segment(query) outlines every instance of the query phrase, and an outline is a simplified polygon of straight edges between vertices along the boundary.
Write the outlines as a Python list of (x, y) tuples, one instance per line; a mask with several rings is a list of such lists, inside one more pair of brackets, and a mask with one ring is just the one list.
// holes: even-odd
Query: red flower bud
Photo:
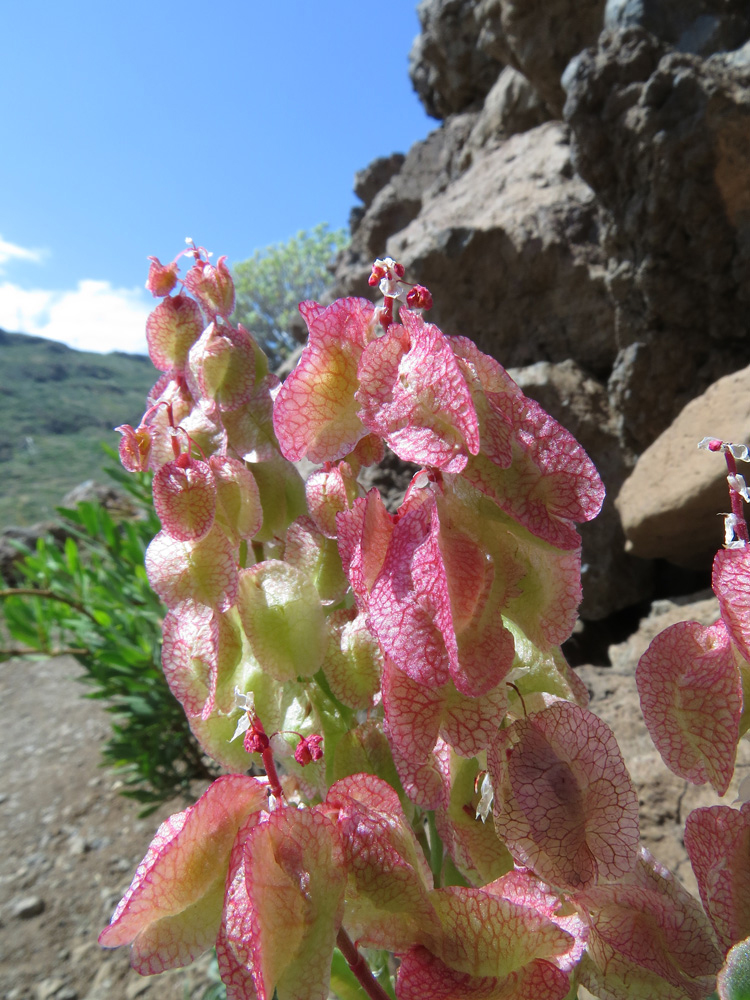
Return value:
[(312, 762), (320, 760), (323, 756), (323, 750), (321, 746), (323, 738), (321, 735), (312, 735), (308, 738), (302, 737), (294, 753), (295, 761), (303, 767)]

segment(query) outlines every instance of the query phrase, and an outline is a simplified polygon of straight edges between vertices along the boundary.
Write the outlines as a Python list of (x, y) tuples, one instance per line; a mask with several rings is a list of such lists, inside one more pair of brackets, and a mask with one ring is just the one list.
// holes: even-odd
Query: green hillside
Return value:
[(10, 334), (0, 330), (0, 528), (12, 525), (27, 525), (50, 516), (66, 492), (86, 479), (107, 482), (100, 469), (106, 459), (101, 450), (101, 441), (116, 447), (120, 438), (112, 429), (120, 423), (137, 423), (145, 408), (145, 397), (158, 375), (148, 357), (115, 352), (107, 355), (76, 351), (60, 343), (21, 334)]

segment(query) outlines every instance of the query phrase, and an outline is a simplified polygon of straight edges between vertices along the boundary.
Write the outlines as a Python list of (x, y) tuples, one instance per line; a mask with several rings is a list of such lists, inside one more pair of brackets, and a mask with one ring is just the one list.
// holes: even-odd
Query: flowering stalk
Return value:
[[(398, 956), (397, 1000), (439, 996), (564, 1000), (578, 981), (603, 997), (702, 997), (711, 992), (721, 959), (701, 909), (639, 845), (637, 796), (611, 731), (586, 708), (588, 694), (559, 649), (574, 627), (580, 595), (580, 539), (574, 526), (597, 515), (605, 494), (594, 466), (572, 436), (521, 391), (500, 364), (463, 337), (448, 337), (422, 317), (433, 297), (389, 257), (376, 261), (370, 281), (385, 297), (378, 307), (361, 298), (300, 305), (310, 336), (295, 371), (280, 385), (248, 330), (230, 323), (235, 293), (224, 257), (211, 266), (206, 250), (189, 243), (190, 269), (179, 279), (179, 256), (166, 267), (153, 258), (147, 286), (160, 301), (146, 325), (151, 357), (161, 372), (139, 428), (121, 427), (123, 465), (154, 471), (154, 503), (163, 527), (146, 554), (148, 578), (166, 606), (162, 667), (204, 750), (228, 771), (193, 807), (164, 823), (101, 940), (107, 947), (132, 942), (134, 967), (145, 974), (180, 965), (214, 944), (230, 1000), (326, 1000), (334, 946), (338, 946), (369, 997), (386, 997), (357, 948), (385, 949)], [(419, 469), (395, 513), (357, 482), (358, 471), (381, 460), (386, 446)], [(293, 464), (304, 458), (317, 467), (304, 483)], [(246, 776), (251, 765), (263, 767), (265, 780)]]

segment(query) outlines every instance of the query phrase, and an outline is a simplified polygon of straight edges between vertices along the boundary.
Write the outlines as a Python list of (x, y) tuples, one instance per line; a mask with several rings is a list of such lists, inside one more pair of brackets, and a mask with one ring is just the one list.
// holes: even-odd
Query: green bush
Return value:
[(152, 507), (149, 475), (129, 475), (114, 467), (106, 471), (130, 495), (136, 516), (117, 520), (101, 505), (83, 501), (74, 509), (59, 509), (68, 536), (62, 545), (47, 537), (39, 540), (34, 551), (26, 550), (16, 570), (22, 578), (17, 586), (0, 591), (7, 632), (18, 646), (0, 649), (0, 660), (24, 650), (48, 656), (68, 652), (84, 667), (83, 681), (91, 688), (88, 697), (105, 700), (113, 716), (111, 736), (103, 748), (103, 762), (122, 771), (123, 794), (145, 805), (143, 816), (177, 793), (189, 799), (191, 782), (215, 776), (190, 731), (183, 710), (169, 690), (160, 666), (162, 605), (149, 586), (144, 567), (144, 551), (160, 526)]

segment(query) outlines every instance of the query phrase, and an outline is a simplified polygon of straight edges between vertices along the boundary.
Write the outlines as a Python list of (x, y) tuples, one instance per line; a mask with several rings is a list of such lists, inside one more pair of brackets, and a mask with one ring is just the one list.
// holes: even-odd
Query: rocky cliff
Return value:
[[(670, 550), (644, 542), (637, 517), (642, 491), (623, 489), (642, 453), (654, 445), (687, 405), (719, 379), (750, 365), (750, 8), (745, 0), (423, 0), (417, 7), (422, 28), (410, 55), (410, 75), (419, 98), (440, 126), (406, 153), (383, 156), (357, 175), (354, 190), (363, 203), (352, 211), (352, 244), (338, 262), (333, 294), (366, 294), (371, 261), (387, 253), (406, 265), (410, 278), (432, 288), (436, 305), (430, 317), (448, 333), (468, 335), (511, 370), (518, 383), (579, 437), (601, 471), (610, 495), (602, 517), (584, 528), (584, 618), (599, 619), (649, 596), (663, 571), (652, 559), (670, 558)], [(683, 455), (674, 454), (661, 469), (666, 503), (677, 493)], [(703, 454), (711, 479), (723, 477), (716, 458)], [(703, 545), (697, 568), (706, 568), (712, 543)], [(650, 483), (652, 507), (660, 505), (659, 481)], [(703, 529), (714, 538), (716, 518), (704, 515)], [(683, 530), (695, 538), (694, 519)], [(721, 432), (706, 426), (699, 436)]]

